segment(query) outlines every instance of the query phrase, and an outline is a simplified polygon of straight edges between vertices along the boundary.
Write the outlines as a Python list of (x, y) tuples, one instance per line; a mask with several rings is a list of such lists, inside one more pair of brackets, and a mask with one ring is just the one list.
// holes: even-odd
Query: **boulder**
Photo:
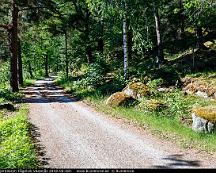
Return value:
[(207, 98), (208, 98), (208, 94), (206, 92), (198, 91), (194, 94), (197, 95), (198, 97)]
[(127, 99), (131, 98), (129, 97), (122, 92), (117, 92), (113, 94), (107, 99), (106, 104), (107, 105), (112, 106), (110, 107), (114, 107), (121, 106)]
[(14, 105), (11, 103), (0, 103), (0, 111), (2, 109), (6, 109), (12, 111), (16, 110), (15, 109)]
[(123, 91), (122, 92), (129, 97), (132, 97), (134, 99), (141, 99), (143, 97), (148, 95), (149, 94), (149, 90), (147, 86), (148, 85), (146, 85), (141, 82), (133, 82), (129, 84), (123, 89)]
[(197, 107), (192, 110), (193, 112), (194, 113), (198, 116), (211, 122), (212, 122), (216, 123), (216, 106), (208, 106), (204, 107)]
[(192, 118), (193, 122), (192, 124), (192, 128), (195, 132), (204, 133), (211, 133), (214, 129), (214, 124), (210, 122), (209, 121), (204, 119), (197, 116), (196, 115), (195, 113), (192, 113)]
[(216, 107), (211, 106), (207, 106), (205, 107), (198, 107), (193, 109), (192, 112), (192, 121), (193, 119), (192, 129), (197, 132), (201, 132), (208, 133), (213, 131), (215, 126), (216, 120)]

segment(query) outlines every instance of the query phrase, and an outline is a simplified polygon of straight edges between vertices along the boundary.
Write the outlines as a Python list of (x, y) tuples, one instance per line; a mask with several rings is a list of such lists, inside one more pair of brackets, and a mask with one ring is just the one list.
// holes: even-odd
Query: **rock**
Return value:
[(107, 105), (114, 107), (121, 106), (126, 100), (130, 98), (131, 97), (129, 97), (122, 92), (117, 92), (113, 94), (107, 99), (106, 104)]
[(209, 121), (204, 119), (197, 116), (196, 115), (195, 113), (192, 113), (192, 118), (193, 122), (192, 124), (192, 128), (195, 132), (204, 133), (209, 133), (213, 132), (214, 128), (214, 124), (210, 122)]
[(147, 86), (147, 85), (144, 84), (140, 82), (133, 82), (129, 84), (123, 89), (123, 91), (122, 92), (129, 97), (132, 97), (134, 99), (141, 99), (143, 97), (148, 95), (149, 94), (149, 90)]
[(192, 128), (193, 130), (199, 132), (203, 132), (207, 133), (208, 132), (212, 132), (214, 129), (216, 121), (216, 107), (212, 106), (208, 106), (204, 107), (198, 107), (193, 109), (192, 117), (193, 121)]
[(15, 109), (14, 105), (10, 103), (0, 103), (0, 111), (2, 109), (6, 109), (12, 111), (16, 110)]
[(206, 92), (198, 91), (194, 94), (197, 95), (199, 97), (208, 98), (208, 94)]
[(160, 92), (172, 92), (173, 90), (173, 88), (161, 88), (163, 87), (156, 89)]
[(216, 123), (216, 107), (214, 106), (208, 106), (204, 107), (199, 107), (193, 108), (192, 112), (196, 114), (196, 116), (198, 116), (202, 118), (211, 122)]
[(216, 91), (213, 96), (213, 100), (214, 98), (216, 101)]

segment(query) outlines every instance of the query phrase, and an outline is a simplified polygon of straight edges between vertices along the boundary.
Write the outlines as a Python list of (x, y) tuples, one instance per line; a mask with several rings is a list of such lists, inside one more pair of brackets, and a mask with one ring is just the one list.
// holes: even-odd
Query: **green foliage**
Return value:
[(0, 62), (0, 77), (1, 75), (0, 80), (0, 88), (7, 88), (9, 83), (9, 79), (8, 81), (9, 77), (9, 63), (7, 62), (1, 63), (1, 60)]
[(149, 88), (149, 89), (153, 91), (154, 90), (155, 90), (164, 83), (164, 80), (161, 78), (157, 78), (159, 79), (155, 79), (148, 82), (147, 85)]
[(14, 93), (9, 90), (5, 89), (0, 89), (0, 98), (1, 98), (5, 101), (21, 101), (22, 95), (21, 93)]
[(29, 136), (29, 132), (30, 126), (28, 122), (27, 121), (27, 116), (26, 118), (27, 111), (26, 109), (22, 109), (17, 116), (6, 119), (0, 120), (0, 147), (1, 145), (0, 154), (0, 169), (28, 169), (37, 168), (36, 154), (31, 140)]

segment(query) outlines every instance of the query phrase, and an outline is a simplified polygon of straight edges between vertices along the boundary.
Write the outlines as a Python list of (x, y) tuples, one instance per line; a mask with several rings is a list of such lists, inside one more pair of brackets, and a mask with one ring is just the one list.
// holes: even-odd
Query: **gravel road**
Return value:
[(200, 153), (194, 150), (184, 150), (167, 141), (158, 139), (145, 130), (134, 125), (122, 119), (117, 119), (97, 112), (92, 108), (82, 102), (69, 97), (61, 88), (53, 85), (53, 78), (37, 81), (33, 87), (28, 87), (24, 92), (26, 97), (26, 101), (30, 106), (29, 119), (33, 126), (32, 131), (38, 151), (38, 157), (42, 168), (205, 168), (216, 167), (216, 162), (215, 155)]

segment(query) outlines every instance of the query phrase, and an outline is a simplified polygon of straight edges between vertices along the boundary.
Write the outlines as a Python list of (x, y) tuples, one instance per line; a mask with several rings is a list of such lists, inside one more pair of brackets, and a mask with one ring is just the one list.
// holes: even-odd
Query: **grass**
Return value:
[(162, 100), (166, 102), (167, 108), (160, 111), (151, 111), (144, 108), (140, 108), (136, 106), (132, 106), (112, 108), (106, 105), (105, 102), (108, 97), (102, 94), (99, 89), (94, 89), (96, 90), (86, 88), (78, 87), (71, 81), (61, 80), (57, 80), (57, 83), (64, 87), (74, 95), (79, 97), (86, 101), (92, 105), (100, 111), (112, 116), (117, 117), (122, 117), (130, 120), (138, 124), (138, 125), (147, 127), (151, 132), (161, 138), (165, 138), (166, 140), (170, 140), (179, 145), (185, 148), (194, 148), (205, 151), (209, 152), (216, 151), (216, 134), (203, 134), (195, 133), (191, 128), (191, 109), (195, 106), (205, 106), (210, 104), (216, 106), (216, 102), (202, 99), (195, 96), (185, 96), (183, 92), (179, 90), (175, 90), (170, 93), (166, 93), (162, 94), (158, 93), (153, 89), (151, 98)]
[(26, 79), (24, 82), (24, 83), (23, 87), (27, 87), (35, 84), (36, 80), (37, 79)]
[(26, 106), (22, 106), (15, 116), (13, 116), (6, 118), (1, 118), (0, 121), (0, 169), (7, 169), (7, 168), (11, 169), (15, 168), (16, 169), (26, 169), (37, 168), (37, 162), (35, 149), (30, 137), (29, 134), (30, 125), (27, 120), (28, 108), (27, 110)]
[[(27, 119), (28, 109), (26, 105), (20, 103), (20, 107), (18, 111), (12, 112), (5, 110), (0, 110), (0, 169), (28, 169), (37, 168), (38, 162), (37, 164), (36, 152), (31, 138), (29, 133), (31, 125), (29, 123)], [(14, 93), (10, 91), (8, 84), (3, 87), (0, 87), (0, 103), (7, 102), (20, 102), (22, 98), (22, 93)], [(35, 80), (24, 80), (24, 87), (30, 86), (35, 83)]]

